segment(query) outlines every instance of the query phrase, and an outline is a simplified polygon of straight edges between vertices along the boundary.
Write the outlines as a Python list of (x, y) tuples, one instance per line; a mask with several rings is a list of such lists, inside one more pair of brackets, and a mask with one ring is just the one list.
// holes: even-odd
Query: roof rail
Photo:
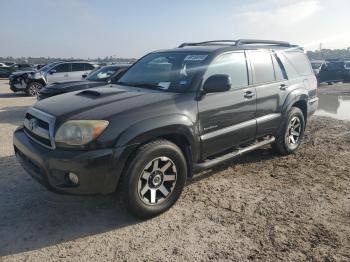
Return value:
[(208, 45), (217, 43), (218, 44), (228, 45), (232, 46), (236, 46), (250, 44), (257, 44), (272, 45), (288, 47), (297, 47), (293, 45), (292, 45), (288, 42), (280, 41), (268, 40), (248, 39), (239, 39), (237, 40), (216, 40), (208, 41), (193, 43), (184, 43), (179, 46), (179, 48), (181, 48), (187, 46), (193, 46)]
[(292, 45), (288, 42), (283, 41), (267, 40), (249, 39), (240, 39), (236, 41), (236, 45), (254, 44), (259, 44), (274, 45), (290, 47)]
[[(236, 44), (236, 40), (213, 40), (209, 41), (206, 41), (194, 43), (183, 43), (178, 47), (181, 48), (187, 46), (194, 46), (207, 45), (216, 43), (221, 44), (219, 43), (223, 44), (235, 46)], [(231, 44), (228, 43), (233, 43)]]

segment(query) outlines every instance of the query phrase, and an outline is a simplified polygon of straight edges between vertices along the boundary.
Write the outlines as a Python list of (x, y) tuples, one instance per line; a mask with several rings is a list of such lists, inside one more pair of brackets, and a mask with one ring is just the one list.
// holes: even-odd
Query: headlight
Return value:
[(38, 72), (34, 73), (30, 73), (28, 74), (28, 78), (32, 79), (36, 79), (40, 78), (41, 74)]
[(55, 136), (55, 141), (59, 143), (64, 143), (70, 145), (83, 145), (88, 143), (97, 138), (105, 129), (108, 126), (109, 122), (104, 120), (71, 120), (66, 122), (61, 126), (59, 128)]

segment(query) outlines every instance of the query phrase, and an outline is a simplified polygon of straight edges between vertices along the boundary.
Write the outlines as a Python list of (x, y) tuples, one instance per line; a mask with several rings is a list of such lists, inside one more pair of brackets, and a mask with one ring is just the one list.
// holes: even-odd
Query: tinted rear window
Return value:
[(280, 60), (274, 55), (272, 55), (272, 57), (275, 73), (276, 80), (279, 81), (288, 80), (287, 75), (283, 66)]
[(313, 74), (312, 68), (308, 59), (305, 54), (299, 51), (286, 51), (288, 52), (284, 52), (284, 54), (295, 69), (298, 73), (298, 74), (303, 76)]
[(94, 68), (94, 66), (88, 63), (85, 63), (85, 70), (93, 70)]
[(342, 62), (330, 62), (328, 65), (328, 69), (333, 70), (337, 70), (344, 69), (344, 63)]
[(275, 74), (271, 56), (271, 54), (267, 52), (261, 51), (251, 51), (250, 54), (250, 58), (253, 65), (254, 71), (254, 83), (263, 83), (275, 81)]
[(72, 63), (72, 71), (84, 71), (84, 64), (82, 63)]

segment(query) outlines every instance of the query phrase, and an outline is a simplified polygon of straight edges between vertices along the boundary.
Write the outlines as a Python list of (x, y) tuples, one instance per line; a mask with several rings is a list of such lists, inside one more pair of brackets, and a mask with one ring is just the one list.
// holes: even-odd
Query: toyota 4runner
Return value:
[(282, 155), (294, 153), (301, 143), (308, 118), (317, 108), (317, 82), (308, 59), (301, 48), (286, 42), (259, 40), (221, 40), (196, 43), (185, 43), (174, 49), (153, 52), (143, 57), (127, 70), (117, 83), (49, 98), (37, 103), (27, 111), (23, 124), (14, 132), (14, 150), (22, 166), (37, 180), (56, 192), (72, 194), (107, 194), (115, 191), (118, 186), (122, 191), (128, 207), (134, 215), (145, 218), (154, 216), (168, 210), (179, 197), (187, 180), (195, 172), (210, 168), (240, 155), (269, 144)]

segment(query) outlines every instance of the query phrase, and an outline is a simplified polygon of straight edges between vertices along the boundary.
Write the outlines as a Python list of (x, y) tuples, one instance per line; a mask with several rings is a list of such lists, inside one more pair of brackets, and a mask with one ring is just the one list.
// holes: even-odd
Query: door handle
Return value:
[(251, 91), (247, 91), (244, 93), (244, 97), (247, 98), (252, 98), (255, 94), (255, 93)]
[(285, 84), (281, 84), (280, 87), (281, 90), (285, 90), (289, 87)]
[(64, 77), (68, 77), (68, 74), (65, 74)]

